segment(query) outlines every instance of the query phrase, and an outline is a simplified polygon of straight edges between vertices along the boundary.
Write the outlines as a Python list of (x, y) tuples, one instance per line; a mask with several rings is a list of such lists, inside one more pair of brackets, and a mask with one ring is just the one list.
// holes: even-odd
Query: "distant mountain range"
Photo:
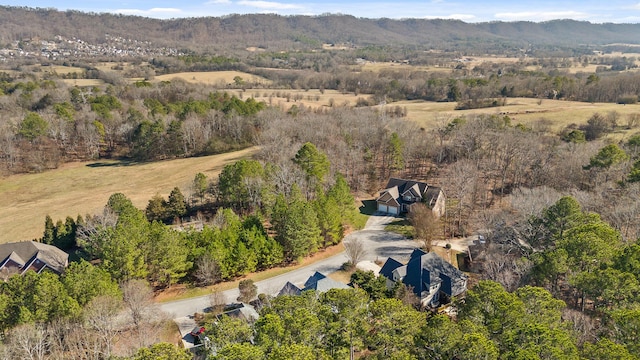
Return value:
[(127, 38), (151, 41), (156, 45), (195, 49), (228, 50), (243, 49), (250, 46), (271, 50), (285, 50), (319, 48), (324, 43), (341, 44), (358, 47), (367, 46), (406, 46), (436, 49), (462, 50), (472, 48), (524, 48), (531, 46), (563, 47), (568, 48), (589, 45), (600, 46), (613, 43), (640, 44), (640, 24), (599, 24), (570, 20), (558, 20), (540, 23), (528, 22), (510, 22), (466, 23), (458, 20), (418, 19), (367, 19), (344, 15), (300, 16), (282, 16), (270, 14), (238, 15), (219, 17), (188, 18), (165, 20), (110, 14), (83, 13), (78, 11), (59, 11), (51, 9), (0, 6), (0, 45), (27, 38), (49, 38), (59, 34), (69, 38), (76, 37), (91, 42), (103, 42), (106, 34)]

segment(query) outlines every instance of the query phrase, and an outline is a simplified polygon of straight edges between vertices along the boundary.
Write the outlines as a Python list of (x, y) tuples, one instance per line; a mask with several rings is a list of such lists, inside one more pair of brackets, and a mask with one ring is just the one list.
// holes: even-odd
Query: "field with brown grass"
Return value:
[[(591, 103), (557, 100), (521, 98), (507, 98), (505, 106), (480, 109), (464, 110), (454, 110), (457, 103), (447, 102), (403, 101), (391, 104), (406, 107), (408, 111), (408, 118), (426, 129), (432, 129), (447, 123), (457, 117), (462, 117), (473, 114), (496, 114), (510, 117), (512, 124), (521, 123), (530, 127), (544, 119), (551, 132), (558, 132), (568, 125), (573, 124), (586, 124), (587, 120), (595, 113), (605, 115), (614, 111), (619, 115), (619, 125), (625, 126), (627, 115), (640, 113), (640, 104), (626, 105), (607, 103)], [(628, 133), (635, 133), (636, 130), (631, 129)]]
[(223, 87), (234, 83), (234, 78), (237, 76), (241, 77), (245, 83), (252, 84), (262, 84), (267, 85), (271, 83), (271, 81), (265, 78), (244, 72), (234, 71), (213, 71), (211, 72), (188, 72), (169, 74), (157, 76), (153, 79), (156, 81), (170, 81), (174, 79), (180, 79), (190, 83), (201, 83), (209, 85), (214, 85)]
[(0, 179), (0, 243), (31, 239), (42, 236), (45, 216), (48, 214), (55, 220), (71, 216), (99, 213), (111, 194), (121, 192), (128, 196), (138, 208), (144, 208), (151, 197), (157, 194), (167, 197), (171, 190), (177, 185), (187, 197), (190, 184), (197, 172), (205, 173), (209, 179), (215, 178), (226, 164), (251, 156), (258, 149), (250, 148), (230, 153), (210, 156), (138, 164), (108, 160), (68, 163), (58, 169), (36, 174), (24, 174), (14, 175)]
[(358, 97), (367, 98), (371, 95), (366, 94), (357, 96), (352, 93), (342, 93), (336, 90), (329, 90), (321, 91), (317, 89), (303, 90), (305, 89), (285, 89), (281, 90), (271, 89), (247, 89), (246, 91), (238, 90), (229, 90), (230, 93), (243, 98), (253, 97), (258, 101), (262, 101), (271, 106), (277, 106), (286, 112), (294, 105), (307, 107), (315, 109), (321, 107), (355, 106)]

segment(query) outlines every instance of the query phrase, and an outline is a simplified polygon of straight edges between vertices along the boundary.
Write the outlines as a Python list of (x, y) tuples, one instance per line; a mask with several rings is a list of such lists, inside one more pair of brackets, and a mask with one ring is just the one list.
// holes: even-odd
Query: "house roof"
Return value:
[(302, 289), (290, 282), (287, 282), (279, 292), (277, 296), (286, 295), (300, 295), (301, 292), (311, 290), (321, 292), (325, 292), (331, 289), (346, 289), (350, 287), (343, 283), (334, 280), (321, 273), (316, 271), (313, 275), (308, 278), (304, 285)]
[(440, 285), (440, 290), (451, 296), (458, 295), (466, 290), (466, 282), (467, 276), (462, 272), (433, 252), (427, 253), (419, 249), (412, 251), (409, 262), (404, 266), (396, 260), (391, 258), (388, 259), (380, 273), (392, 281), (394, 272), (398, 275), (396, 278), (401, 278), (403, 283), (413, 288), (414, 293), (420, 297), (424, 291), (430, 291), (430, 287), (434, 285)]
[(416, 186), (419, 193), (421, 196), (427, 189), (429, 185), (425, 182), (416, 181), (396, 178), (390, 178), (386, 186), (386, 190), (394, 187), (398, 187), (399, 194), (403, 194), (408, 190)]
[(383, 265), (379, 273), (389, 279), (393, 280), (393, 271), (398, 268), (404, 266), (403, 264), (396, 260), (392, 258), (388, 258), (386, 262)]
[[(418, 181), (409, 180), (394, 178), (390, 178), (384, 190), (380, 191), (380, 195), (376, 200), (376, 202), (382, 202), (387, 204), (392, 203), (397, 207), (402, 201), (402, 197), (406, 194), (411, 194), (413, 198), (421, 199), (425, 196), (425, 192), (428, 192), (430, 188), (427, 183)], [(439, 188), (433, 188), (436, 189), (435, 195), (439, 194), (440, 190)]]
[(339, 282), (327, 277), (323, 274), (317, 271), (305, 282), (305, 286), (302, 291), (312, 290), (321, 292), (325, 292), (331, 289), (337, 288), (338, 289), (345, 289), (350, 287), (343, 283)]
[(218, 318), (223, 315), (229, 316), (230, 317), (244, 320), (248, 322), (252, 322), (258, 319), (259, 315), (253, 306), (245, 303), (232, 304), (232, 305), (228, 307), (228, 310), (219, 315), (218, 314)]
[(304, 287), (306, 288), (302, 291), (313, 290), (320, 292), (324, 292), (328, 291), (332, 289), (347, 289), (351, 287), (343, 283), (334, 280), (329, 278), (324, 278), (312, 284), (308, 287)]
[(0, 244), (0, 269), (10, 260), (20, 265), (23, 271), (32, 269), (38, 272), (45, 268), (49, 268), (55, 272), (59, 273), (63, 272), (68, 263), (68, 254), (61, 250), (53, 246), (32, 241), (27, 241), (23, 242), (19, 242)]
[(283, 287), (278, 293), (277, 296), (290, 295), (299, 295), (302, 291), (302, 289), (301, 289), (292, 283), (288, 281), (287, 282)]
[(439, 197), (442, 192), (441, 188), (437, 187), (429, 187), (425, 193), (424, 194), (424, 200), (428, 206), (433, 207), (436, 203)]

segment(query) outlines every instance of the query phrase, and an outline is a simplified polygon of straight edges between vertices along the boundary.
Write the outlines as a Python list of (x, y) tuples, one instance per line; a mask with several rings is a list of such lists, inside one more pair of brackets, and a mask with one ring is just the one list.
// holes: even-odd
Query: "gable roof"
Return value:
[(379, 273), (387, 278), (392, 280), (393, 278), (393, 271), (400, 267), (404, 266), (403, 264), (396, 260), (390, 257), (389, 257), (385, 263), (384, 264)]
[(302, 291), (302, 289), (301, 289), (292, 283), (288, 281), (287, 282), (283, 287), (278, 293), (277, 296), (290, 295), (299, 295)]
[(240, 319), (245, 321), (250, 322), (256, 321), (259, 317), (258, 313), (253, 306), (245, 303), (236, 303), (227, 307), (223, 313), (218, 315), (217, 316), (218, 320), (221, 316), (228, 316), (233, 318)]
[(387, 189), (397, 187), (399, 194), (404, 194), (406, 191), (416, 187), (418, 192), (421, 197), (428, 188), (428, 184), (424, 182), (395, 178), (390, 178), (385, 188)]
[(436, 203), (439, 197), (442, 192), (441, 188), (437, 187), (429, 187), (425, 193), (424, 194), (424, 200), (429, 207), (433, 207)]
[(68, 254), (61, 250), (53, 246), (32, 241), (19, 242), (0, 244), (0, 269), (6, 265), (10, 261), (20, 266), (22, 272), (31, 269), (40, 272), (46, 268), (48, 268), (57, 273), (62, 273), (68, 264)]
[(316, 271), (305, 283), (305, 287), (302, 291), (312, 290), (322, 292), (324, 292), (334, 288), (343, 289), (349, 288), (349, 286), (343, 283), (339, 282), (327, 277), (323, 274)]
[(467, 277), (465, 274), (433, 252), (427, 253), (419, 249), (415, 249), (410, 256), (409, 262), (404, 266), (394, 259), (389, 258), (383, 267), (384, 273), (381, 269), (381, 274), (391, 280), (395, 279), (392, 273), (397, 272), (398, 277), (402, 278), (402, 282), (411, 287), (416, 295), (421, 296), (424, 291), (429, 292), (432, 286), (440, 285), (440, 290), (450, 296), (456, 296), (465, 291)]

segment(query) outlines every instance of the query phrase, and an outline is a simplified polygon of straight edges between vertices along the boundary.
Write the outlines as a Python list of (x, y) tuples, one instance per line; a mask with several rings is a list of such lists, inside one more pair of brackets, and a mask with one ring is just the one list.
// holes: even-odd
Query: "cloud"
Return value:
[(584, 20), (592, 17), (592, 15), (586, 13), (574, 11), (559, 11), (537, 12), (511, 12), (497, 13), (494, 15), (497, 19), (509, 21), (521, 21), (525, 20), (536, 21), (545, 21), (557, 19), (571, 19)]
[(151, 16), (156, 16), (162, 14), (173, 15), (182, 13), (182, 10), (177, 8), (152, 8), (147, 10), (137, 9), (117, 9), (113, 12), (128, 15)]
[(471, 14), (449, 14), (451, 15), (435, 16), (426, 16), (423, 18), (428, 19), (449, 19), (467, 21), (471, 20), (476, 18), (476, 16)]
[(260, 8), (261, 9), (278, 10), (299, 9), (303, 7), (296, 4), (291, 4), (275, 2), (270, 1), (254, 0), (242, 0), (237, 2), (238, 5)]

